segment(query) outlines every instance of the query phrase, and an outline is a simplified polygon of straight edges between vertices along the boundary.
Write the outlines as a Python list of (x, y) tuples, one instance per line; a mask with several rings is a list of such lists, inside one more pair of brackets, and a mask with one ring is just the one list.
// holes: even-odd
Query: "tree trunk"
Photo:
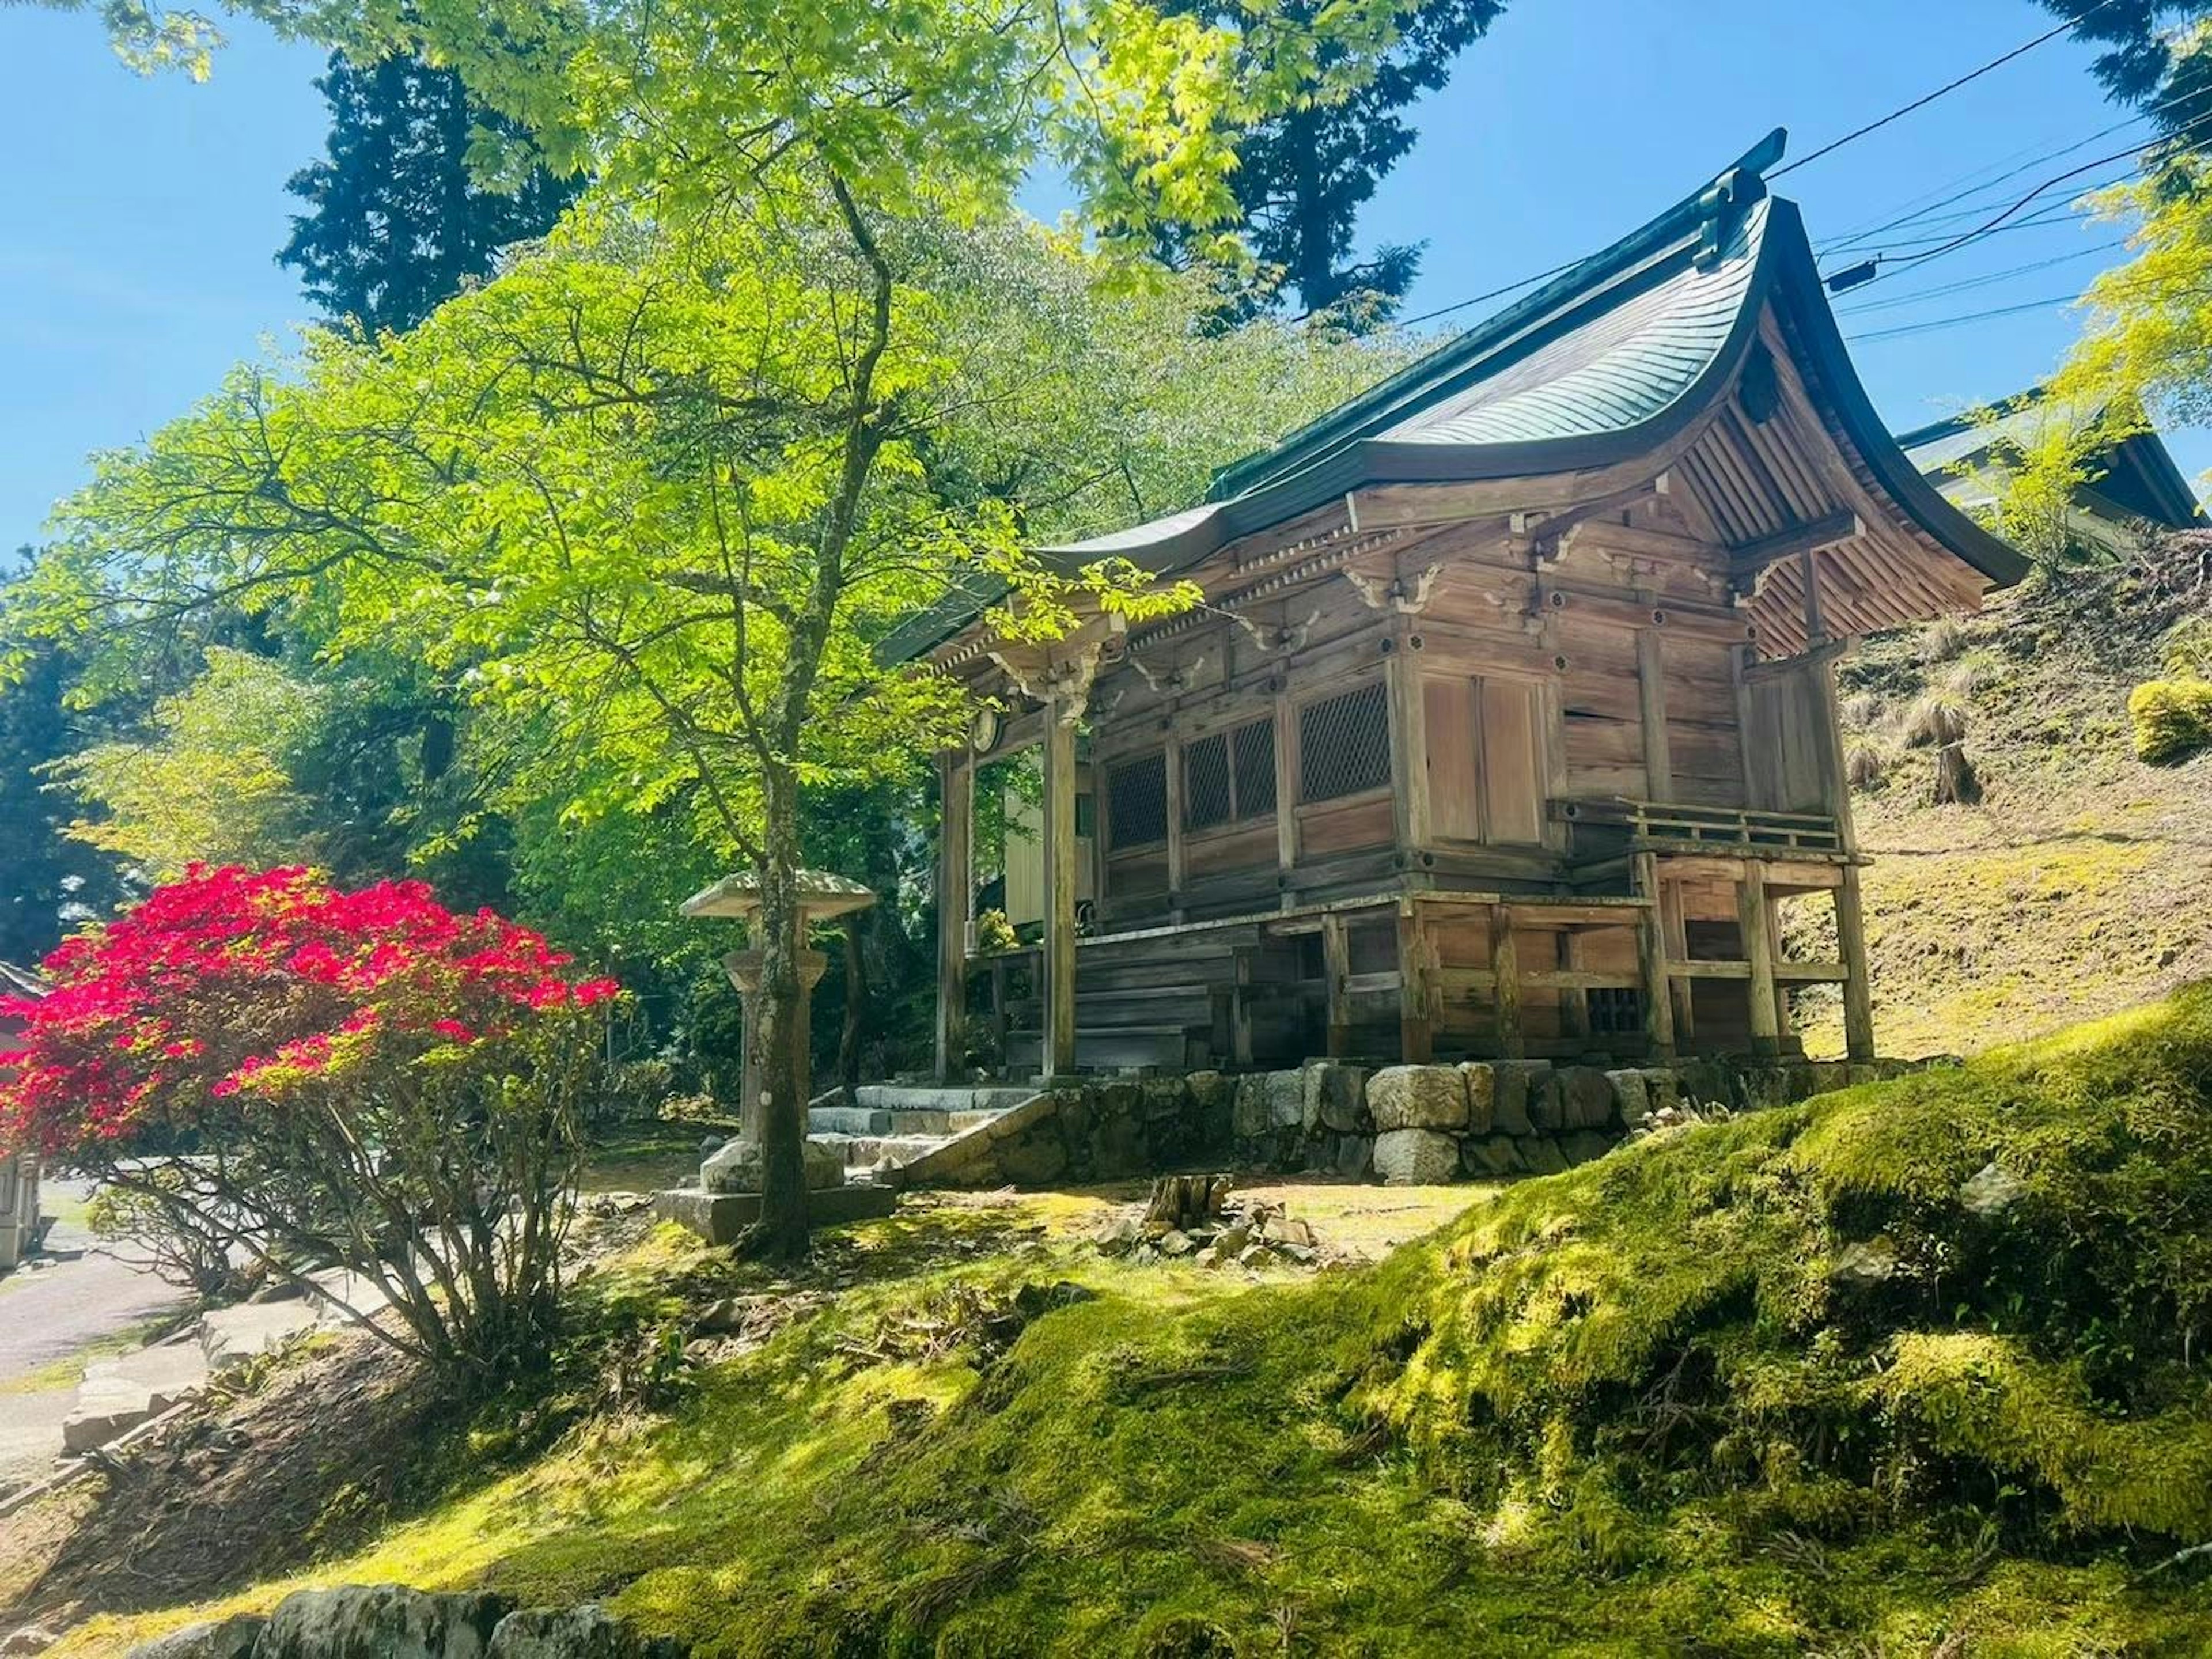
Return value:
[(800, 935), (797, 876), (800, 866), (797, 815), (798, 784), (788, 766), (777, 764), (764, 769), (759, 948), (763, 951), (758, 1037), (761, 1046), (762, 1213), (750, 1253), (776, 1260), (796, 1260), (807, 1252), (809, 1218), (804, 1162), (806, 1105), (799, 1085), (800, 1046), (810, 1039), (801, 1020), (800, 954), (806, 943)]
[(845, 976), (845, 1004), (836, 1073), (848, 1104), (857, 1104), (860, 1078), (863, 1040), (866, 1028), (869, 977), (863, 941), (863, 915), (869, 913), (854, 913), (847, 918), (844, 957)]

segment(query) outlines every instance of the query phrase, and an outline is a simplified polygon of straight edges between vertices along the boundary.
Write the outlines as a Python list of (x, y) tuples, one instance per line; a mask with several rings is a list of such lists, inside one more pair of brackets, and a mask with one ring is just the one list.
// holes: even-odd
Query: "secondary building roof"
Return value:
[[(1990, 412), (1969, 411), (1897, 435), (1897, 444), (1914, 465), (1948, 497), (1962, 504), (1973, 504), (1989, 494), (1976, 475), (1988, 468), (2002, 471), (2006, 449), (2025, 449), (2037, 441), (2052, 419), (2072, 422), (2078, 417), (2054, 406), (2040, 385), (1990, 404)], [(2101, 475), (2076, 492), (2084, 508), (2113, 521), (2133, 520), (2170, 529), (2203, 529), (2208, 519), (2159, 434), (2147, 424), (2092, 458)]]

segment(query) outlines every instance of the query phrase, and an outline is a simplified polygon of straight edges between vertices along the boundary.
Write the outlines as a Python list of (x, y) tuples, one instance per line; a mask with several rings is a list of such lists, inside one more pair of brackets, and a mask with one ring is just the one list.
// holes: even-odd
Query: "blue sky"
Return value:
[[(231, 363), (288, 333), (310, 310), (272, 256), (289, 232), (287, 176), (321, 152), (324, 110), (310, 84), (322, 56), (239, 24), (210, 84), (135, 77), (115, 64), (91, 17), (9, 7), (0, 16), (0, 550), (35, 538), (50, 504), (82, 479), (88, 452), (134, 441), (205, 394)], [(1795, 157), (2040, 33), (2052, 20), (2027, 0), (1856, 0), (1856, 4), (1775, 5), (1772, 0), (1512, 0), (1506, 16), (1420, 112), (1421, 144), (1385, 185), (1363, 227), (1369, 240), (1426, 240), (1430, 249), (1412, 309), (1438, 307), (1595, 249), (1678, 198), (1778, 125), (1789, 127)], [(1818, 242), (1887, 218), (1923, 198), (2081, 138), (2120, 119), (2087, 74), (2087, 53), (2061, 39), (1784, 180)], [(2056, 307), (1853, 346), (1875, 403), (1896, 426), (1911, 425), (2030, 383), (2051, 367), (2074, 331), (2072, 313)], [(2067, 222), (2007, 234), (1838, 302), (1844, 307), (1898, 297), (1909, 302), (1844, 315), (1846, 333), (1934, 320), (2075, 291), (2118, 254), (2112, 228)], [(2191, 478), (2212, 466), (2212, 434), (2170, 434)], [(1944, 296), (1922, 290), (2063, 255), (2065, 262)], [(2021, 190), (2063, 167), (2122, 147), (2135, 128), (2019, 178)]]

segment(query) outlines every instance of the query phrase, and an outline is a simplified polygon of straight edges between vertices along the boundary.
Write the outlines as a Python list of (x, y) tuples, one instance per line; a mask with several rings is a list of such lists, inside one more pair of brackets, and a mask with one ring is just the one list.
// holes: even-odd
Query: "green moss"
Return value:
[[(1652, 1139), (1559, 1176), (1520, 1183), (1371, 1270), (1249, 1287), (1193, 1271), (1121, 1265), (1054, 1239), (856, 1286), (756, 1352), (710, 1369), (671, 1413), (596, 1420), (528, 1468), (448, 1504), (317, 1577), (493, 1586), (533, 1601), (596, 1598), (712, 1656), (775, 1652), (1528, 1654), (2197, 1653), (2212, 1649), (2212, 1606), (2186, 1571), (2142, 1577), (2179, 1544), (2212, 1535), (2212, 1392), (2203, 1359), (2212, 1287), (2212, 989), (2197, 988), (2153, 1008), (1969, 1064)], [(1034, 1316), (1014, 1339), (918, 1343), (899, 1334), (956, 1306), (1007, 1306), (1018, 1285), (1062, 1279), (1094, 1293)], [(701, 1260), (663, 1237), (608, 1285), (649, 1304)], [(1847, 1245), (1880, 1239), (1895, 1271), (1848, 1289), (1831, 1272)], [(1977, 1214), (1960, 1189), (1991, 1162), (2017, 1182), (2008, 1204)], [(68, 1652), (112, 1650), (128, 1632), (119, 1621), (78, 1638)]]
[(2136, 757), (2151, 764), (2172, 763), (2212, 744), (2212, 681), (2191, 677), (2147, 682), (2134, 688), (2127, 705)]

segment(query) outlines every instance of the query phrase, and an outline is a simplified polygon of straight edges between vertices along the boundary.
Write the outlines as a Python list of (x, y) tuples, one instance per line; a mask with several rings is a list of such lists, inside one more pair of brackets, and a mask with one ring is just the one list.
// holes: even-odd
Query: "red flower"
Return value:
[[(68, 939), (46, 959), (50, 995), (0, 999), (0, 1015), (23, 1023), (19, 1043), (0, 1054), (0, 1146), (27, 1145), (53, 1153), (95, 1141), (125, 1141), (141, 1130), (187, 1131), (212, 1112), (280, 1110), (296, 1091), (337, 1089), (359, 1062), (406, 1066), (436, 1042), (504, 1042), (533, 1021), (594, 1005), (620, 992), (611, 978), (572, 982), (559, 971), (569, 962), (539, 934), (486, 911), (459, 916), (441, 906), (423, 883), (392, 881), (342, 893), (295, 866), (263, 872), (197, 866), (127, 913)], [(249, 1086), (273, 1066), (286, 1072), (282, 1097)], [(252, 1108), (223, 1104), (251, 1095)]]

